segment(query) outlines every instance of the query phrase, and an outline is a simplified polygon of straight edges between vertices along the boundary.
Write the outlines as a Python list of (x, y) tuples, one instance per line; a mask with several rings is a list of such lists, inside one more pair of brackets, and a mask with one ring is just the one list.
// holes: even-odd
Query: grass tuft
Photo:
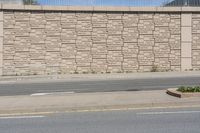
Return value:
[(193, 93), (200, 92), (200, 86), (190, 87), (182, 86), (178, 88), (177, 91), (184, 93), (191, 92), (189, 93)]

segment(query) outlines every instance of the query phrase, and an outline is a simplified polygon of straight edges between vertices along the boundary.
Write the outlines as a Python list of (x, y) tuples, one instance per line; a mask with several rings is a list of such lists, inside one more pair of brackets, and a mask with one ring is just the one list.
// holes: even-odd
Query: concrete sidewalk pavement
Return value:
[(185, 72), (154, 72), (136, 73), (122, 73), (104, 74), (75, 74), (57, 75), (41, 75), (23, 76), (0, 76), (0, 83), (19, 82), (40, 82), (59, 81), (89, 81), (108, 80), (112, 80), (131, 79), (138, 79), (163, 78), (190, 77), (200, 77), (200, 71), (187, 71)]
[(49, 114), (59, 112), (83, 111), (94, 111), (113, 110), (134, 109), (157, 108), (181, 107), (189, 107), (200, 106), (200, 97), (192, 98), (178, 98), (167, 95), (165, 91), (161, 90), (157, 91), (150, 91), (128, 92), (119, 92), (97, 93), (80, 93), (82, 94), (76, 93), (72, 94), (66, 93), (42, 94), (38, 94), (30, 96), (10, 96), (0, 97), (0, 116), (17, 115)]

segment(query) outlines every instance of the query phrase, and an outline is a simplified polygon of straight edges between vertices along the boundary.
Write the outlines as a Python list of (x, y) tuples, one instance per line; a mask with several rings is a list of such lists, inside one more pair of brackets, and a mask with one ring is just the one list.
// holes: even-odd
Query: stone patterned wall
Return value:
[(3, 13), (4, 12), (0, 11), (0, 77), (2, 75), (3, 63)]
[[(4, 24), (3, 67), (3, 75), (25, 75), (48, 74), (83, 73), (99, 73), (138, 72), (151, 71), (153, 66), (157, 66), (160, 71), (166, 71), (171, 70), (176, 71), (180, 71), (181, 65), (180, 61), (181, 53), (181, 31), (180, 14), (170, 13), (136, 13), (114, 12), (60, 12), (38, 11), (4, 11)], [(200, 57), (193, 52), (195, 59)], [(199, 35), (196, 39), (200, 39)], [(192, 64), (196, 64), (195, 60)]]
[(192, 65), (193, 69), (198, 70), (200, 70), (200, 14), (193, 14), (192, 17)]

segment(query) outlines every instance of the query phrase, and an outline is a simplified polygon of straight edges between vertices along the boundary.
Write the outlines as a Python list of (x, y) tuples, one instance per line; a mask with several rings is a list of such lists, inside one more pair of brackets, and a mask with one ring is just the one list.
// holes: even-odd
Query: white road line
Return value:
[(39, 96), (52, 95), (56, 95), (69, 94), (74, 94), (76, 92), (55, 92), (51, 93), (36, 93), (29, 95), (32, 96)]
[(200, 111), (177, 111), (175, 112), (148, 112), (136, 113), (139, 115), (156, 115), (169, 114), (189, 114), (200, 113)]
[(0, 119), (26, 119), (39, 118), (44, 118), (46, 116), (14, 116), (12, 117), (0, 117)]
[(49, 95), (51, 93), (35, 93), (33, 94), (29, 95), (31, 96), (40, 96)]

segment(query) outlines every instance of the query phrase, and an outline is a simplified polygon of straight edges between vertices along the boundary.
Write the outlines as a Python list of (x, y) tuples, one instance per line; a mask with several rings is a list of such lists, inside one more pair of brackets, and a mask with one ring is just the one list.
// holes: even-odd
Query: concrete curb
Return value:
[(169, 88), (171, 89), (167, 89), (167, 94), (169, 94), (169, 95), (181, 98), (195, 97), (200, 97), (200, 93), (184, 93), (177, 91), (177, 88)]

